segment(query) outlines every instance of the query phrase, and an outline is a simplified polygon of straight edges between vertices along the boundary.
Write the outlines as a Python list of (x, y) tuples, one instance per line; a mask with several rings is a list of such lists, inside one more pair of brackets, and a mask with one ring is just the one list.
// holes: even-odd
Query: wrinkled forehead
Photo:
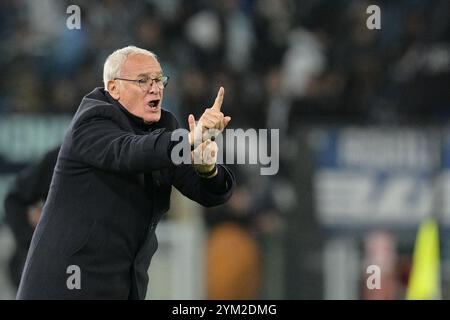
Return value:
[(154, 57), (147, 55), (138, 53), (140, 54), (130, 54), (122, 66), (121, 72), (121, 76), (127, 76), (136, 77), (142, 75), (147, 75), (152, 77), (157, 76), (162, 74), (162, 70), (160, 65), (158, 61)]

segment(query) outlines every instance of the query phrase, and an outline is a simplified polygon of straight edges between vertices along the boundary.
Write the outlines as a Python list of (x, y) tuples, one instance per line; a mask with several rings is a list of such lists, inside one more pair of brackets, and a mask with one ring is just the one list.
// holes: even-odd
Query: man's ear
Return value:
[(120, 97), (118, 85), (117, 85), (116, 81), (112, 80), (111, 80), (109, 81), (108, 82), (108, 91), (111, 96), (116, 100), (119, 100)]

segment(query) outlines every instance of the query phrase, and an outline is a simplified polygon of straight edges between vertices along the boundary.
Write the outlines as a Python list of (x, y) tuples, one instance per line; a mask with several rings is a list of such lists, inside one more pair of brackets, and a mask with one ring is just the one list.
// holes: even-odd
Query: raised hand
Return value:
[(218, 149), (217, 143), (209, 139), (203, 140), (202, 126), (200, 124), (196, 124), (194, 116), (191, 113), (188, 118), (189, 130), (189, 143), (194, 146), (194, 150), (191, 152), (191, 156), (192, 162), (194, 167), (198, 172), (203, 173), (209, 172), (214, 169), (217, 161)]
[(208, 129), (218, 129), (221, 133), (231, 120), (231, 116), (225, 116), (221, 111), (221, 107), (223, 102), (224, 94), (224, 88), (220, 87), (216, 98), (212, 107), (206, 109), (202, 115), (199, 120), (202, 126), (202, 130), (204, 131)]

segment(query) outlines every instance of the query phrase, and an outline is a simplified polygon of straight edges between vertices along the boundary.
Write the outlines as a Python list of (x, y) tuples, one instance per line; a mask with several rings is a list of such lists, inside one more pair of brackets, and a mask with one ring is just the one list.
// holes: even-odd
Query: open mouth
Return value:
[(156, 99), (157, 100), (153, 100), (149, 101), (147, 105), (152, 109), (156, 110), (158, 108), (160, 100)]

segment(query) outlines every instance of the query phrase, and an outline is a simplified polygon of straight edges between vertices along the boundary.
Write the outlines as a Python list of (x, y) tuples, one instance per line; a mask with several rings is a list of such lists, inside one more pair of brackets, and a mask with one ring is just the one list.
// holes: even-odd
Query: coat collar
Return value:
[[(161, 118), (160, 121), (151, 124), (145, 123), (143, 119), (129, 112), (120, 102), (116, 100), (106, 91), (104, 91), (106, 97), (108, 101), (109, 102), (113, 105), (119, 108), (127, 117), (130, 121), (133, 127), (137, 128), (144, 131), (151, 131), (155, 129), (160, 127)], [(161, 112), (161, 117), (162, 119), (163, 113), (163, 112)]]

